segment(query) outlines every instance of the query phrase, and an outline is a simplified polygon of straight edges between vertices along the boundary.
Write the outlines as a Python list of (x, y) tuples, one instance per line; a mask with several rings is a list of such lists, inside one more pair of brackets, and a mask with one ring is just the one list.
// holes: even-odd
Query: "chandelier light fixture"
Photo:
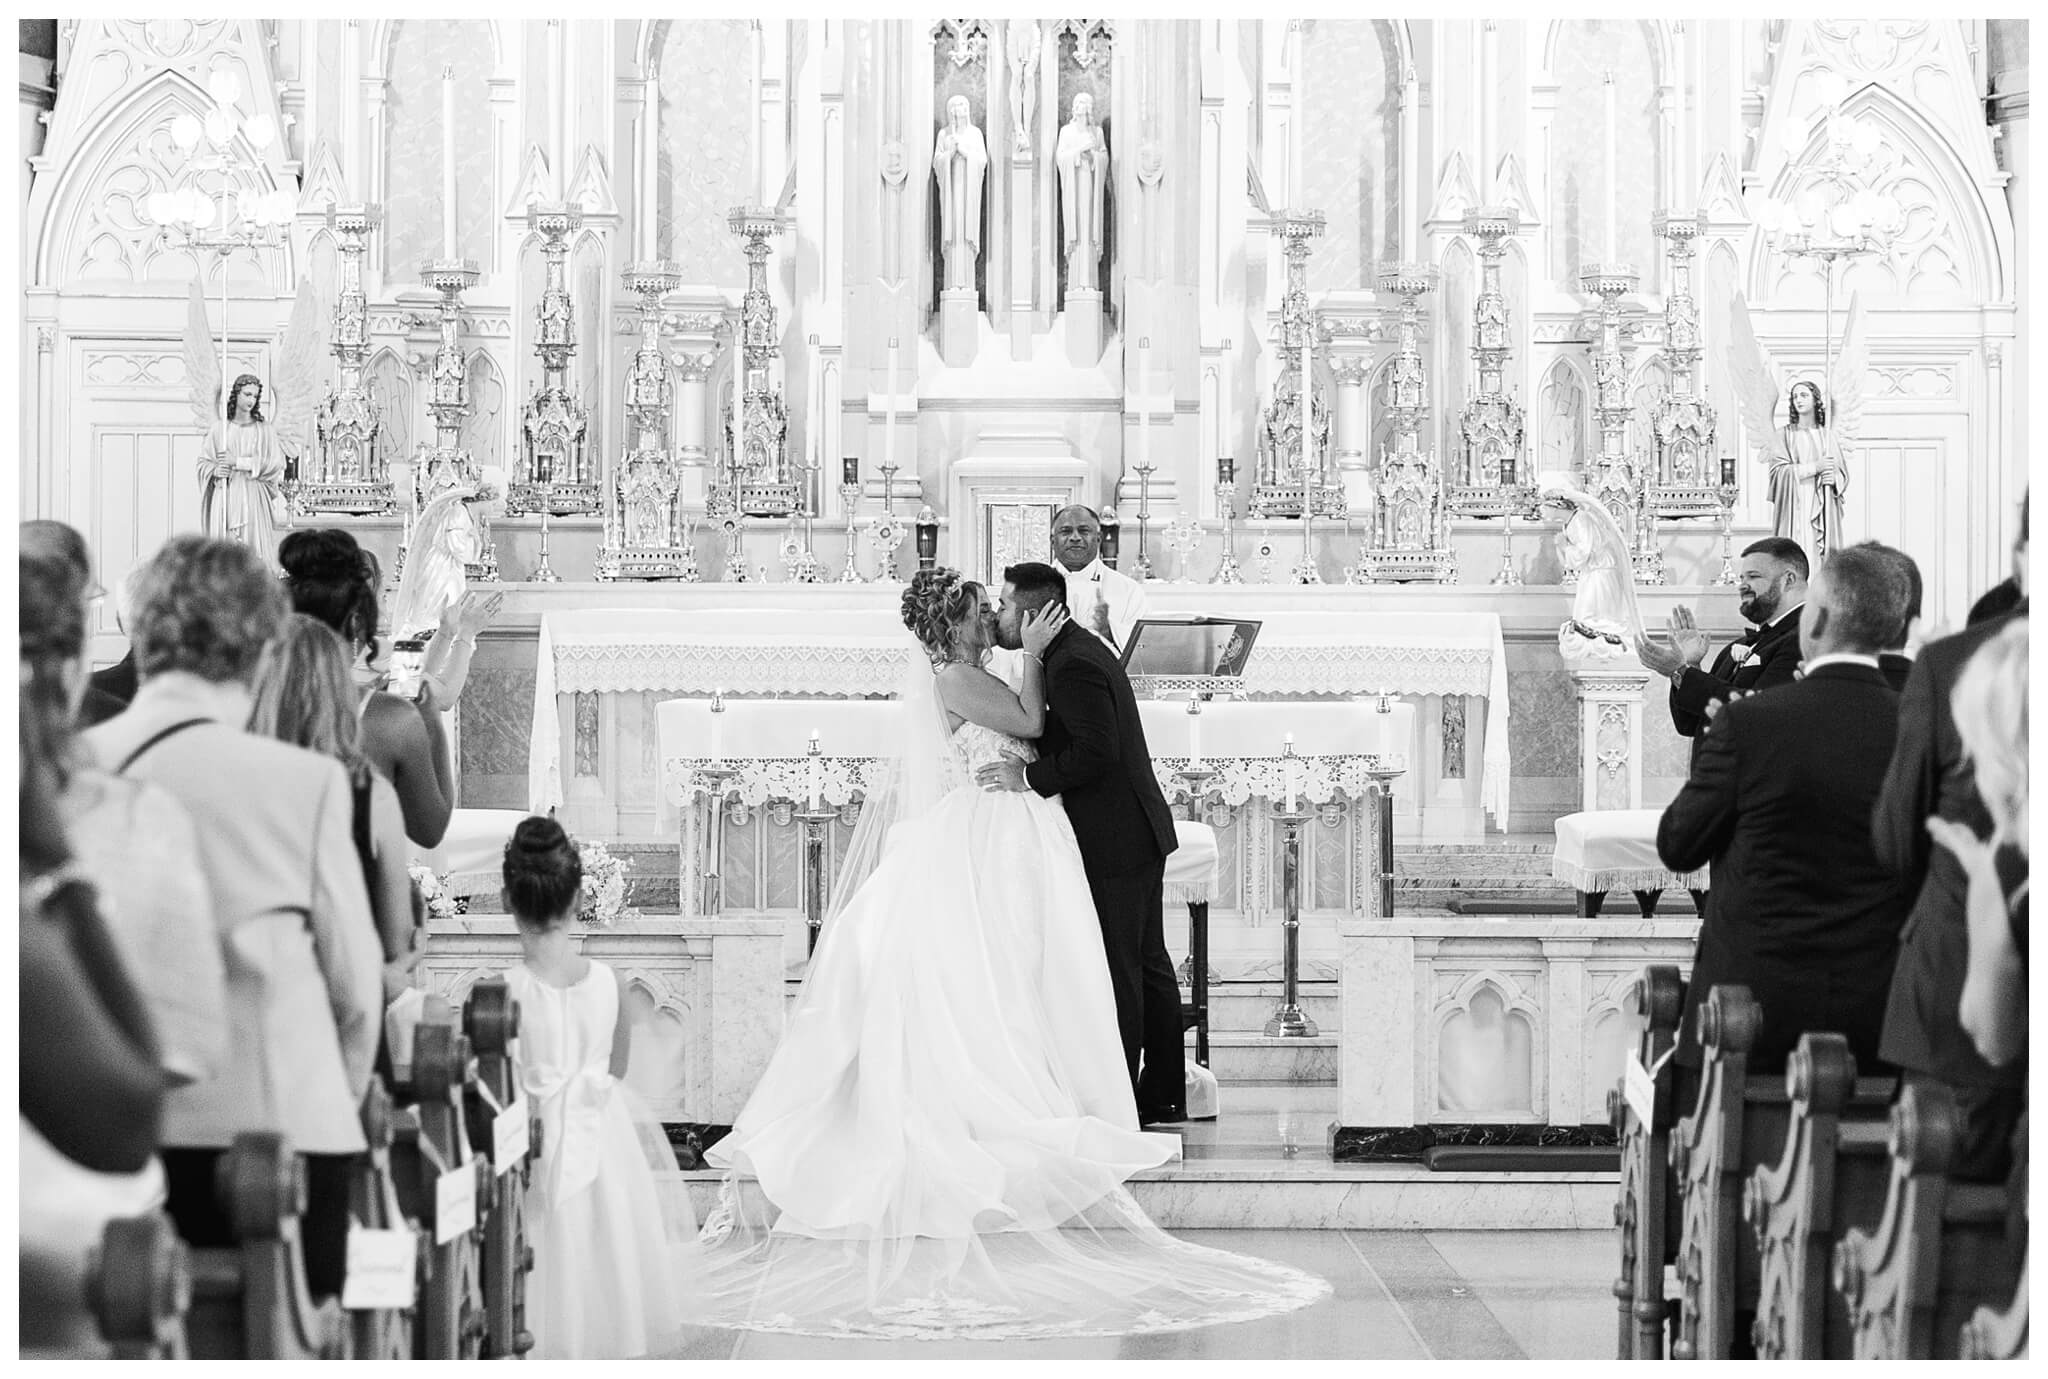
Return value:
[[(149, 195), (145, 203), (146, 214), (159, 228), (159, 239), (169, 249), (212, 254), (223, 261), (240, 249), (276, 248), (296, 211), (296, 196), (290, 189), (252, 190), (247, 184), (261, 180), (260, 155), (279, 137), (275, 121), (265, 113), (245, 118), (236, 107), (242, 93), (240, 80), (232, 71), (214, 71), (207, 84), (214, 106), (201, 117), (183, 111), (169, 121), (168, 134), (185, 158), (186, 184)], [(229, 377), (228, 276), (221, 271), (221, 376), (224, 387)], [(199, 175), (213, 174), (216, 190), (210, 194), (197, 185)]]
[[(1763, 197), (1755, 205), (1755, 220), (1770, 245), (1791, 257), (1814, 257), (1831, 267), (1836, 260), (1886, 252), (1904, 225), (1906, 214), (1896, 198), (1875, 189), (1875, 184), (1894, 164), (1894, 156), (1883, 130), (1871, 118), (1846, 111), (1847, 83), (1839, 74), (1827, 73), (1820, 78), (1821, 107), (1816, 115), (1787, 124), (1781, 141), (1789, 163), (1804, 176), (1785, 200)], [(1817, 154), (1801, 165), (1817, 131), (1823, 135)]]

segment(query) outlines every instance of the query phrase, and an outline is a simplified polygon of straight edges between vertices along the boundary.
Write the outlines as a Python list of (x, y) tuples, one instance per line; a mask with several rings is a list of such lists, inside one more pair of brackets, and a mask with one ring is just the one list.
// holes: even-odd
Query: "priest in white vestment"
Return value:
[[(1074, 622), (1096, 635), (1121, 657), (1137, 622), (1148, 614), (1147, 600), (1141, 583), (1107, 566), (1100, 558), (1101, 524), (1095, 511), (1078, 503), (1061, 510), (1054, 516), (1051, 540), (1053, 562), (1066, 578), (1068, 604)], [(1016, 652), (992, 648), (987, 669), (1014, 686), (1017, 682)]]

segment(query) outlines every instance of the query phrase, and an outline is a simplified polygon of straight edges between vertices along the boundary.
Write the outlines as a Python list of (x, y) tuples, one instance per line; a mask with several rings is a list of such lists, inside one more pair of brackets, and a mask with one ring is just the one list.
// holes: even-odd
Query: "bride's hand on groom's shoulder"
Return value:
[(994, 792), (1022, 792), (1029, 788), (1023, 763), (1012, 757), (1006, 756), (977, 768), (975, 774), (977, 782), (984, 790)]
[(1020, 623), (1020, 636), (1023, 651), (1041, 657), (1054, 638), (1069, 620), (1068, 611), (1060, 605), (1048, 604), (1025, 615)]

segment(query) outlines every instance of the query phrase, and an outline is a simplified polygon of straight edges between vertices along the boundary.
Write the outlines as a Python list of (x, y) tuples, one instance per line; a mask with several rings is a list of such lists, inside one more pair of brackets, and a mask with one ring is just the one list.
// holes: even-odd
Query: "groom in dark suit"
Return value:
[[(1163, 879), (1166, 857), (1178, 845), (1171, 813), (1157, 782), (1129, 679), (1114, 654), (1094, 636), (1070, 622), (1050, 642), (1043, 657), (1047, 713), (1037, 761), (1027, 767), (1009, 757), (980, 769), (977, 777), (985, 788), (1060, 796), (1074, 828), (1102, 931), (1126, 1059), (1132, 1077), (1141, 1124), (1185, 1120), (1184, 1046), (1179, 991), (1163, 937)], [(1048, 564), (1026, 563), (1006, 568), (997, 636), (1002, 647), (1018, 649), (1022, 617), (1053, 603), (1065, 605), (1066, 579)]]
[(1750, 1055), (1751, 1070), (1775, 1074), (1807, 1029), (1844, 1034), (1861, 1070), (1878, 1072), (1880, 1030), (1911, 895), (1897, 886), (1872, 847), (1869, 820), (1883, 784), (1899, 719), (1898, 698), (1881, 673), (1877, 656), (1902, 624), (1909, 584), (1888, 550), (1865, 544), (1832, 552), (1799, 621), (1806, 671), (1799, 681), (1720, 708), (1702, 742), (1687, 783), (1662, 814), (1657, 835), (1659, 857), (1667, 867), (1687, 872), (1712, 862), (1713, 882), (1687, 990), (1677, 1060), (1682, 1069), (1701, 1063), (1694, 1013), (1717, 983), (1747, 985), (1762, 1007), (1762, 1027)]
[(1740, 614), (1757, 627), (1718, 652), (1709, 670), (1702, 667), (1711, 644), (1686, 606), (1674, 609), (1665, 639), (1637, 638), (1637, 656), (1650, 671), (1671, 678), (1670, 711), (1676, 732), (1694, 740), (1693, 759), (1697, 763), (1701, 740), (1715, 707), (1728, 699), (1791, 683), (1801, 660), (1799, 611), (1806, 601), (1809, 566), (1805, 552), (1793, 541), (1771, 536), (1752, 543), (1743, 551), (1738, 585)]

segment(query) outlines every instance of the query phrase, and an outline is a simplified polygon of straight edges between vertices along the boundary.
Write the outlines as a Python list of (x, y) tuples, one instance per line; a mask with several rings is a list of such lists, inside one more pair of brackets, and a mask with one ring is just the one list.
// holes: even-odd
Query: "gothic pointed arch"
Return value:
[[(2010, 212), (2001, 200), (1995, 205), (1968, 167), (1954, 140), (1888, 86), (1872, 82), (1851, 93), (1841, 108), (1849, 117), (1866, 119), (1882, 132), (1888, 149), (1884, 167), (1868, 183), (1870, 190), (1896, 198), (1905, 212), (1905, 225), (1886, 254), (1856, 264), (1842, 280), (1842, 290), (1864, 290), (1878, 296), (1921, 296), (1981, 302), (2010, 301), (2012, 292), (1999, 222), (2010, 223)], [(1759, 235), (1753, 238), (1746, 277), (1752, 300), (1789, 305), (1820, 305), (1819, 280), (1792, 270), (1785, 257)], [(1826, 139), (1824, 124), (1811, 131), (1794, 158), (1781, 148), (1762, 191), (1781, 201), (1790, 200), (1814, 180), (1812, 165)]]
[[(64, 163), (44, 202), (32, 197), (26, 223), (41, 226), (32, 257), (31, 283), (59, 289), (71, 284), (183, 283), (194, 275), (194, 256), (165, 246), (147, 212), (148, 197), (192, 185), (217, 198), (222, 191), (271, 192), (284, 185), (269, 159), (241, 139), (236, 145), (245, 173), (194, 172), (168, 132), (172, 118), (183, 113), (203, 118), (213, 101), (185, 72), (163, 69), (117, 100)], [(289, 296), (299, 267), (290, 242), (233, 256), (225, 266), (238, 291)], [(206, 281), (218, 282), (219, 263), (199, 264)]]

